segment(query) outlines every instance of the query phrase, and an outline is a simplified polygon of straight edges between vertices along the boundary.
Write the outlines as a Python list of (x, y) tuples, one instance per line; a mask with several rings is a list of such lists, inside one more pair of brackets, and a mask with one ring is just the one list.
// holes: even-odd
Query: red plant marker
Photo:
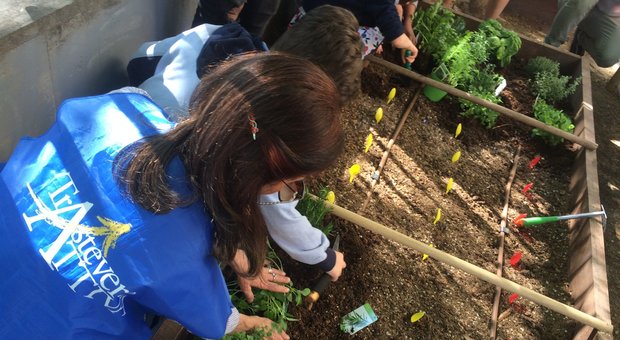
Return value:
[(517, 300), (519, 297), (519, 295), (515, 293), (514, 293), (509, 296), (509, 304), (513, 304), (515, 300)]
[(522, 194), (524, 194), (524, 195), (533, 187), (533, 183), (530, 183), (526, 184), (522, 190)]
[(529, 169), (532, 170), (541, 159), (541, 156), (537, 155), (536, 157), (532, 159), (532, 160), (529, 164)]
[(524, 224), (523, 223), (522, 219), (527, 217), (527, 214), (523, 213), (524, 214), (520, 214), (514, 219), (514, 223), (519, 227), (520, 227)]
[(515, 252), (513, 256), (511, 257), (510, 261), (510, 265), (513, 267), (515, 267), (519, 262), (521, 260), (522, 254), (521, 252)]

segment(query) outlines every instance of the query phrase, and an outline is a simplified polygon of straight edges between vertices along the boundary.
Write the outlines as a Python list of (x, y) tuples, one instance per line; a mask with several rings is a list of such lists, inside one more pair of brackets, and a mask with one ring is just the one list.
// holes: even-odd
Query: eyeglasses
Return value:
[(279, 201), (275, 202), (258, 202), (259, 205), (271, 205), (285, 203), (289, 203), (297, 200), (301, 200), (305, 194), (305, 183), (302, 179), (291, 183), (292, 185), (282, 180), (282, 182), (284, 185), (278, 193)]

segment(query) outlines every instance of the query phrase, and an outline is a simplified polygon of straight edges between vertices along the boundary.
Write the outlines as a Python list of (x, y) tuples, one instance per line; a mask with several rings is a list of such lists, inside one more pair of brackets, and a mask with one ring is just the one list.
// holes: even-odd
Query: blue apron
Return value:
[[(40, 137), (22, 139), (0, 173), (0, 339), (108, 339), (113, 337), (124, 339), (149, 339), (152, 333), (143, 320), (146, 313), (155, 313), (180, 322), (196, 335), (203, 337), (218, 338), (223, 336), (232, 307), (226, 286), (217, 262), (211, 254), (213, 232), (210, 218), (200, 202), (165, 214), (156, 215), (131, 202), (121, 190), (112, 175), (112, 165), (115, 157), (122, 148), (144, 137), (167, 131), (172, 125), (157, 106), (145, 97), (137, 94), (110, 94), (99, 96), (74, 99), (64, 102), (57, 113), (57, 121), (47, 133)], [(170, 177), (184, 181), (184, 168), (177, 158), (168, 169)]]

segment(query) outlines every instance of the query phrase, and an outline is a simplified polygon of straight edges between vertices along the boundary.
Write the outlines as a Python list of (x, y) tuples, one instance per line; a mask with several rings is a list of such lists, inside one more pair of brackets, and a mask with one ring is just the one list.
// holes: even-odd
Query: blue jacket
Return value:
[(404, 28), (396, 10), (393, 0), (303, 0), (303, 6), (304, 10), (309, 11), (316, 7), (323, 5), (331, 5), (345, 8), (353, 13), (361, 26), (378, 27), (382, 34), (389, 43), (404, 33)]
[[(200, 203), (174, 210), (167, 214), (156, 215), (134, 204), (121, 191), (112, 175), (112, 165), (119, 150), (143, 137), (163, 132), (172, 126), (157, 106), (145, 97), (135, 94), (111, 94), (70, 100), (62, 104), (57, 114), (57, 121), (47, 133), (40, 137), (23, 139), (0, 173), (0, 268), (2, 275), (0, 285), (0, 339), (149, 339), (152, 333), (144, 321), (145, 313), (154, 313), (176, 320), (201, 337), (219, 338), (224, 335), (229, 316), (236, 312), (231, 304), (225, 282), (217, 262), (211, 254), (213, 231), (209, 217)], [(178, 159), (169, 168), (169, 174), (177, 186), (185, 186), (184, 168)]]

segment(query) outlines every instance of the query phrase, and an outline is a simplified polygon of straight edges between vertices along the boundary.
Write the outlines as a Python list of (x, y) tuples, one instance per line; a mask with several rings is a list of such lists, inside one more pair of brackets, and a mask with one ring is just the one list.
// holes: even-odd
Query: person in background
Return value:
[[(303, 0), (303, 7), (300, 7), (297, 14), (292, 19), (290, 25), (292, 26), (304, 16), (315, 8), (324, 5), (332, 5), (342, 7), (352, 12), (357, 19), (360, 25), (358, 31), (364, 44), (363, 57), (372, 53), (381, 45), (384, 39), (392, 44), (392, 46), (401, 50), (401, 58), (403, 63), (408, 62), (412, 63), (416, 58), (418, 51), (414, 43), (405, 33), (405, 29), (395, 6), (397, 2), (393, 0), (362, 1), (360, 0)], [(406, 51), (409, 51), (411, 55), (406, 58)]]
[(222, 64), (202, 79), (191, 106), (192, 116), (176, 125), (166, 120), (161, 110), (145, 96), (134, 93), (118, 93), (68, 100), (59, 108), (57, 122), (44, 136), (22, 140), (0, 174), (0, 267), (9, 274), (0, 287), (4, 297), (0, 303), (0, 333), (7, 339), (69, 338), (74, 339), (150, 339), (151, 331), (143, 318), (146, 313), (154, 313), (179, 322), (198, 337), (219, 338), (230, 333), (262, 328), (274, 340), (289, 339), (285, 332), (273, 330), (270, 319), (240, 314), (233, 306), (220, 267), (230, 265), (247, 277), (259, 276), (272, 284), (282, 283), (281, 276), (263, 265), (267, 251), (267, 229), (260, 208), (261, 196), (276, 193), (307, 176), (318, 173), (335, 161), (344, 148), (339, 93), (332, 79), (306, 59), (277, 53), (244, 55)]
[(401, 0), (396, 4), (396, 8), (403, 25), (405, 34), (414, 44), (418, 43), (414, 33), (413, 26), (413, 17), (417, 8), (419, 1), (405, 0)]
[[(157, 72), (139, 86), (174, 119), (180, 121), (187, 118), (190, 112), (180, 104), (199, 99), (191, 97), (199, 78), (207, 74), (212, 67), (236, 52), (234, 46), (246, 46), (249, 51), (253, 44), (242, 44), (249, 41), (249, 34), (244, 41), (241, 35), (220, 34), (219, 32), (230, 32), (233, 28), (244, 31), (238, 24), (234, 23), (217, 28), (207, 39), (196, 39), (213, 28), (208, 25), (201, 25), (177, 37), (143, 45), (130, 64), (134, 65), (141, 60), (142, 51), (153, 51), (151, 57), (162, 51), (161, 58), (157, 66)], [(284, 33), (273, 46), (272, 50), (293, 54), (309, 60), (323, 69), (336, 83), (343, 103), (349, 102), (360, 92), (361, 82), (362, 58), (360, 58), (362, 45), (357, 31), (358, 25), (356, 18), (348, 10), (339, 7), (326, 5), (317, 8), (306, 16), (296, 25)], [(302, 192), (303, 184), (293, 183), (288, 193), (275, 193), (261, 197), (262, 203), (260, 209), (265, 219), (270, 234), (274, 241), (294, 259), (307, 264), (316, 266), (331, 275), (334, 280), (338, 279), (345, 265), (343, 253), (333, 251), (329, 246), (329, 240), (320, 230), (315, 228), (295, 209), (298, 199), (279, 202), (280, 195), (291, 196), (293, 191)], [(239, 277), (239, 283), (248, 300), (253, 301), (251, 287), (264, 288), (281, 292), (285, 291), (283, 286), (264, 286), (260, 278), (249, 278)], [(128, 66), (129, 78), (138, 78), (131, 75), (133, 70)], [(243, 260), (243, 254), (239, 254), (239, 258)]]
[[(254, 36), (258, 37), (262, 37), (269, 21), (277, 11), (281, 0), (200, 0), (198, 4), (192, 25), (192, 28), (206, 23), (221, 25), (232, 22), (238, 21), (244, 29)], [(222, 13), (226, 13), (226, 19), (223, 20)]]
[(620, 0), (601, 0), (597, 4), (578, 25), (575, 33), (575, 37), (571, 46), (571, 51), (578, 54), (583, 54), (584, 51), (589, 53), (599, 67), (610, 67), (620, 61)]

